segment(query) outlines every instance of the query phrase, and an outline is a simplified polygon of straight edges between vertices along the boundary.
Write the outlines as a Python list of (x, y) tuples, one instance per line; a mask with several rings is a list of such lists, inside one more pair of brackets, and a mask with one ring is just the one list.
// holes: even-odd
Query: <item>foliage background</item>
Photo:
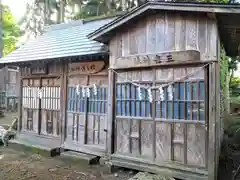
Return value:
[(17, 38), (21, 35), (21, 32), (19, 27), (15, 21), (13, 16), (9, 8), (9, 7), (1, 5), (2, 9), (2, 13), (3, 18), (2, 22), (3, 30), (3, 37), (2, 41), (3, 47), (3, 56), (4, 56), (10, 53), (14, 50), (16, 49), (16, 45), (18, 40)]

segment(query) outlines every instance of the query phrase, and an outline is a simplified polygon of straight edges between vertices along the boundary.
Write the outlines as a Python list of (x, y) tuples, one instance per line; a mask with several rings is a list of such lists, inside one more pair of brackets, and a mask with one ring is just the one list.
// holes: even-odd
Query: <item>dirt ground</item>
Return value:
[[(67, 162), (64, 162), (60, 159), (58, 157), (50, 158), (28, 152), (20, 152), (9, 147), (5, 148), (0, 145), (0, 180), (79, 180), (127, 180), (135, 174), (131, 171), (126, 171), (122, 170), (114, 174), (110, 174), (104, 173), (104, 169), (100, 165), (88, 166), (79, 163), (79, 164)], [(0, 118), (0, 125), (7, 124), (11, 125), (13, 118), (17, 116), (17, 113), (5, 113), (5, 117)]]
[(99, 165), (89, 166), (77, 164), (72, 164), (68, 163), (56, 158), (52, 158), (44, 157), (40, 155), (27, 152), (18, 152), (15, 150), (8, 148), (0, 147), (0, 180), (127, 180), (134, 175), (132, 171), (120, 171), (114, 174), (103, 173), (103, 168)]

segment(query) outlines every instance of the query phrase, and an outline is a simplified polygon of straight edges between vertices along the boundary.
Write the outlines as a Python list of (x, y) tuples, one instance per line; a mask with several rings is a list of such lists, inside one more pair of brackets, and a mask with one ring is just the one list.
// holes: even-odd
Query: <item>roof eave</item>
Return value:
[[(214, 13), (237, 14), (240, 14), (240, 4), (238, 5), (234, 5), (226, 4), (228, 5), (220, 4), (209, 4), (185, 3), (181, 3), (161, 2), (149, 2), (139, 7), (135, 8), (131, 11), (113, 21), (112, 22), (97, 30), (87, 36), (89, 39), (94, 40), (101, 42), (105, 42), (103, 36), (119, 26), (127, 22), (133, 18), (141, 14), (150, 9), (156, 10), (177, 11), (193, 12)], [(195, 7), (197, 6), (198, 8)]]

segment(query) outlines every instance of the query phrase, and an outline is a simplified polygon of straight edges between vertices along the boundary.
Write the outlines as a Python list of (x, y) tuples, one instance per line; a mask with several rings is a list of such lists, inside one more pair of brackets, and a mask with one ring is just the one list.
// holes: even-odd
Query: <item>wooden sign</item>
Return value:
[(119, 58), (115, 60), (113, 69), (114, 68), (124, 68), (143, 67), (156, 66), (160, 64), (171, 64), (172, 62), (176, 63), (180, 62), (182, 63), (190, 61), (200, 61), (200, 52), (195, 50), (187, 50), (185, 51), (176, 51), (160, 53), (152, 54), (137, 55), (124, 57)]
[(90, 74), (94, 74), (99, 72), (102, 71), (105, 65), (105, 62), (103, 61), (92, 61), (90, 62), (74, 63), (70, 63), (69, 66), (69, 75), (78, 74), (86, 74), (86, 75)]

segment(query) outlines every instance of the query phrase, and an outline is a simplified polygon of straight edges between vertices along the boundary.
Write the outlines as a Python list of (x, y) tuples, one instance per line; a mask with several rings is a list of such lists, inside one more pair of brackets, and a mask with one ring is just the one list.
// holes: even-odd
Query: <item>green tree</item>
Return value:
[(3, 16), (2, 14), (3, 18), (2, 24), (3, 28), (3, 56), (4, 56), (10, 53), (16, 49), (16, 45), (18, 40), (18, 38), (21, 34), (20, 28), (19, 27), (15, 21), (12, 14), (10, 10), (7, 6), (2, 6), (3, 12), (2, 10)]

